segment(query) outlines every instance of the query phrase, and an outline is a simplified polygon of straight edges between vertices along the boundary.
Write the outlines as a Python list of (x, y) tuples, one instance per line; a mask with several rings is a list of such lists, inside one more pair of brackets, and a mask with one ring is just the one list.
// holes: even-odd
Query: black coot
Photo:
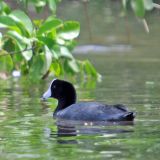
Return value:
[(57, 118), (71, 120), (90, 121), (133, 121), (135, 116), (134, 112), (128, 111), (128, 110), (125, 106), (120, 104), (112, 105), (103, 104), (96, 102), (86, 102), (76, 103), (76, 93), (75, 89), (71, 83), (63, 80), (55, 79), (51, 82), (51, 83), (47, 91), (43, 94), (43, 98), (44, 100), (50, 97), (52, 97), (58, 99), (58, 105), (53, 114), (53, 116)]

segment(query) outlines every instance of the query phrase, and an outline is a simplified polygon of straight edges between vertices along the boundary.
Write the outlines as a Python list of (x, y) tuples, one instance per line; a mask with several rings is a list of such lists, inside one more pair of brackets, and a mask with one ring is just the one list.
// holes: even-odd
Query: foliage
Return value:
[(126, 10), (129, 4), (130, 5), (136, 16), (141, 17), (139, 18), (143, 18), (145, 15), (146, 11), (149, 11), (153, 9), (154, 7), (154, 5), (153, 0), (122, 0), (123, 5)]
[(43, 11), (44, 7), (47, 6), (48, 6), (48, 7), (53, 14), (55, 14), (56, 10), (57, 3), (61, 1), (62, 0), (21, 0), (21, 2), (26, 9), (27, 9), (29, 5), (33, 5), (35, 8), (37, 12), (39, 12)]
[[(53, 14), (45, 20), (32, 20), (24, 11), (20, 10), (12, 10), (4, 1), (0, 1), (0, 28), (4, 29), (0, 34), (0, 66), (6, 66), (1, 68), (2, 70), (7, 71), (12, 71), (13, 69), (20, 70), (23, 75), (28, 75), (35, 79), (40, 79), (46, 77), (48, 73), (52, 73), (57, 76), (62, 75), (66, 73), (72, 75), (76, 73), (83, 73), (83, 75), (88, 75), (92, 77), (98, 78), (99, 75), (93, 66), (89, 61), (79, 61), (75, 59), (71, 53), (72, 49), (75, 47), (76, 43), (74, 39), (78, 37), (80, 30), (80, 24), (75, 21), (63, 21), (59, 19)], [(29, 3), (33, 3), (38, 12), (47, 4), (48, 4), (51, 11), (55, 13), (56, 6), (57, 0), (31, 0), (22, 0), (23, 4), (27, 7)]]

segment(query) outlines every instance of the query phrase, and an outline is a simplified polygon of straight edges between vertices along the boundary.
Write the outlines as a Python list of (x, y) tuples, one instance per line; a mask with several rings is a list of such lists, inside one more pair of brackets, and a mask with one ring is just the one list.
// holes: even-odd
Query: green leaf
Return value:
[[(53, 50), (55, 53), (54, 52), (55, 56), (56, 56), (59, 58), (63, 58), (72, 60), (73, 58), (72, 54), (70, 54), (72, 53), (68, 50), (69, 49), (64, 46), (54, 45), (53, 48)], [(54, 57), (54, 59), (55, 58), (57, 57)]]
[(2, 1), (0, 1), (0, 13), (4, 15), (4, 13), (7, 14), (9, 14), (11, 11), (10, 7), (4, 2)]
[(68, 64), (72, 70), (76, 73), (78, 73), (80, 71), (79, 68), (79, 67), (75, 59), (71, 60), (70, 61), (69, 59)]
[[(49, 49), (52, 54), (52, 56), (56, 59), (58, 59), (58, 54), (56, 52), (56, 48), (55, 50), (54, 45), (55, 41), (54, 43), (53, 39), (47, 37), (39, 36), (37, 37), (39, 41), (43, 43), (43, 45), (46, 45)], [(58, 52), (60, 53), (60, 48)]]
[[(47, 18), (45, 22), (48, 22), (53, 20), (57, 18), (56, 17), (55, 15), (51, 15), (48, 17)], [(59, 20), (61, 20), (60, 18)]]
[(125, 10), (127, 7), (128, 0), (122, 0), (122, 4)]
[[(22, 53), (22, 54), (26, 61), (27, 60), (28, 61), (32, 58), (33, 54), (31, 48), (32, 47), (27, 47), (25, 52), (24, 50)], [(28, 49), (28, 50), (27, 51), (27, 49)]]
[(63, 68), (65, 72), (65, 73), (73, 75), (75, 73), (73, 69), (74, 68), (71, 68), (68, 62), (70, 62), (66, 59), (65, 59), (63, 64)]
[(78, 37), (80, 30), (80, 24), (78, 22), (74, 21), (69, 21), (65, 22), (63, 27), (59, 29), (59, 36), (64, 39), (69, 40), (71, 40), (77, 37)]
[(43, 21), (44, 20), (39, 20), (35, 19), (37, 20), (33, 20), (33, 22), (35, 26), (36, 27), (40, 27)]
[(49, 33), (48, 32), (46, 36), (48, 36), (46, 37), (53, 39), (51, 40), (56, 40), (57, 36), (56, 31), (56, 29), (52, 29)]
[(11, 30), (13, 30), (19, 33), (23, 32), (22, 31), (22, 30), (16, 23), (13, 18), (12, 18), (8, 16), (0, 16), (0, 28), (7, 28)]
[(44, 63), (45, 59), (45, 55), (43, 54), (39, 54), (41, 55), (37, 55), (33, 57), (33, 61), (31, 66), (30, 69), (29, 74), (32, 79), (33, 77), (35, 81), (36, 80), (41, 79), (44, 74), (43, 69), (44, 69), (45, 61)]
[(13, 26), (14, 28), (16, 25), (16, 24), (13, 19), (7, 16), (0, 16), (0, 28), (8, 28)]
[(59, 62), (58, 64), (58, 61), (54, 61), (53, 63), (52, 61), (51, 67), (52, 68), (50, 68), (52, 72), (53, 72), (55, 76), (60, 76), (62, 72), (61, 66)]
[(24, 27), (25, 26), (21, 26), (23, 25), (19, 23), (18, 24), (14, 17), (4, 16), (0, 16), (0, 28), (7, 28), (11, 30), (13, 30), (19, 33), (25, 33), (26, 31)]
[(145, 11), (144, 4), (143, 0), (132, 0), (131, 3), (132, 8), (134, 11), (136, 15), (137, 16), (141, 18), (143, 18), (145, 14)]
[(42, 11), (44, 8), (46, 4), (46, 1), (42, 0), (38, 0), (34, 2), (31, 3), (34, 3), (36, 10), (38, 13)]
[(31, 6), (27, 4), (31, 3), (33, 4), (31, 5), (35, 7), (37, 12), (39, 12), (44, 8), (46, 4), (46, 0), (22, 0), (22, 2), (24, 3), (25, 9), (26, 7), (28, 10), (28, 6)]
[(65, 44), (70, 51), (72, 51), (77, 45), (77, 41), (73, 40), (69, 41), (68, 40)]
[(41, 36), (37, 36), (38, 40), (43, 43), (43, 44), (48, 46), (50, 49), (52, 47), (54, 43), (53, 39), (47, 37)]
[(37, 8), (38, 7), (44, 7), (46, 5), (46, 1), (42, 0), (37, 0), (35, 4)]
[(14, 11), (9, 15), (17, 21), (22, 23), (25, 28), (28, 32), (29, 33), (31, 34), (33, 31), (33, 25), (31, 20), (23, 11), (19, 10), (16, 10)]
[(30, 40), (25, 37), (24, 37), (18, 33), (14, 31), (8, 31), (7, 34), (8, 35), (14, 39), (15, 39), (21, 44), (25, 45), (29, 45), (30, 44)]
[(93, 65), (87, 60), (85, 61), (84, 62), (84, 69), (87, 75), (90, 75), (94, 77), (97, 77), (97, 72)]
[(143, 0), (145, 9), (147, 10), (151, 10), (155, 7), (154, 6), (153, 0)]
[(69, 49), (63, 46), (61, 46), (60, 49), (60, 57), (64, 57), (69, 59), (73, 59), (73, 57), (69, 50), (67, 50)]
[[(14, 41), (13, 39), (8, 37), (9, 38), (5, 39), (3, 47), (4, 50), (11, 54), (12, 54), (12, 60), (15, 65), (16, 70), (17, 69), (20, 69), (20, 64), (23, 63), (24, 58), (23, 58), (21, 54), (19, 53), (21, 49), (18, 45), (16, 41), (15, 43), (15, 39)], [(13, 54), (14, 53), (16, 54)]]
[(38, 13), (42, 12), (44, 8), (40, 6), (39, 8), (39, 6), (35, 6), (36, 10), (37, 14)]
[[(7, 35), (13, 39), (16, 43), (19, 48), (19, 49), (21, 52), (21, 53), (26, 60), (29, 61), (32, 57), (32, 50), (27, 50), (28, 49), (32, 48), (32, 46), (30, 40), (29, 40), (26, 38), (17, 33), (18, 32), (13, 31), (9, 31), (8, 30)], [(25, 49), (26, 48), (26, 51), (22, 51)]]
[(49, 48), (52, 50), (53, 56), (54, 58), (58, 60), (60, 56), (60, 46), (58, 45), (53, 45), (53, 48)]
[(1, 55), (5, 54), (3, 53), (8, 53), (6, 52), (0, 51), (0, 55), (1, 57), (0, 58), (0, 71), (7, 72), (11, 72), (13, 68), (13, 63), (12, 59), (10, 55), (1, 56)]
[(48, 47), (46, 45), (45, 48), (45, 62), (43, 70), (45, 74), (47, 71), (48, 71), (51, 65), (52, 61), (52, 54)]
[(9, 38), (3, 41), (3, 49), (9, 53), (16, 51), (15, 50), (15, 45), (14, 41), (10, 38)]
[(42, 53), (39, 55), (33, 57), (33, 62), (31, 66), (30, 75), (31, 77), (35, 77), (35, 79), (39, 79), (42, 78), (49, 69), (51, 65), (52, 61), (52, 54), (48, 48), (49, 47), (45, 46), (44, 53)]
[(0, 33), (0, 41), (2, 38), (3, 37), (1, 31)]
[[(22, 4), (26, 10), (27, 8), (28, 10), (28, 6), (29, 0), (21, 0)], [(33, 0), (33, 1), (34, 1), (35, 0)]]
[(2, 48), (3, 44), (2, 37), (2, 33), (0, 31), (0, 51)]
[(49, 7), (52, 12), (55, 13), (56, 9), (56, 1), (54, 0), (48, 0)]
[[(25, 66), (28, 64), (24, 63), (24, 59), (22, 55), (20, 54), (13, 54), (12, 59), (13, 59), (14, 67), (18, 70), (22, 70), (20, 71), (25, 70), (25, 71), (28, 70), (28, 66)], [(26, 68), (23, 67), (24, 65), (25, 67)]]
[(66, 41), (63, 39), (59, 37), (58, 36), (56, 40), (57, 44), (61, 45), (65, 45)]
[(37, 33), (39, 35), (47, 32), (52, 30), (53, 29), (54, 29), (61, 26), (62, 25), (62, 21), (58, 19), (52, 19), (54, 20), (47, 21), (42, 24)]

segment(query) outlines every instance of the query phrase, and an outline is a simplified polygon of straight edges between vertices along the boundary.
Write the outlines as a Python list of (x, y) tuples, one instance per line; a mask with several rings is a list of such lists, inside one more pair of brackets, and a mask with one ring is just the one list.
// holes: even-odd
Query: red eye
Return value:
[(54, 84), (53, 88), (55, 89), (56, 87)]

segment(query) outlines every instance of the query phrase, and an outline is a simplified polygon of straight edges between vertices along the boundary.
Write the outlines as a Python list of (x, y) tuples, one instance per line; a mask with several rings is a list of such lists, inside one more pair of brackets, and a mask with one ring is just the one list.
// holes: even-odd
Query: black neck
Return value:
[(58, 99), (58, 105), (55, 111), (54, 110), (54, 115), (59, 111), (64, 109), (73, 104), (76, 102), (76, 96), (74, 95), (67, 95), (67, 96), (60, 99)]

